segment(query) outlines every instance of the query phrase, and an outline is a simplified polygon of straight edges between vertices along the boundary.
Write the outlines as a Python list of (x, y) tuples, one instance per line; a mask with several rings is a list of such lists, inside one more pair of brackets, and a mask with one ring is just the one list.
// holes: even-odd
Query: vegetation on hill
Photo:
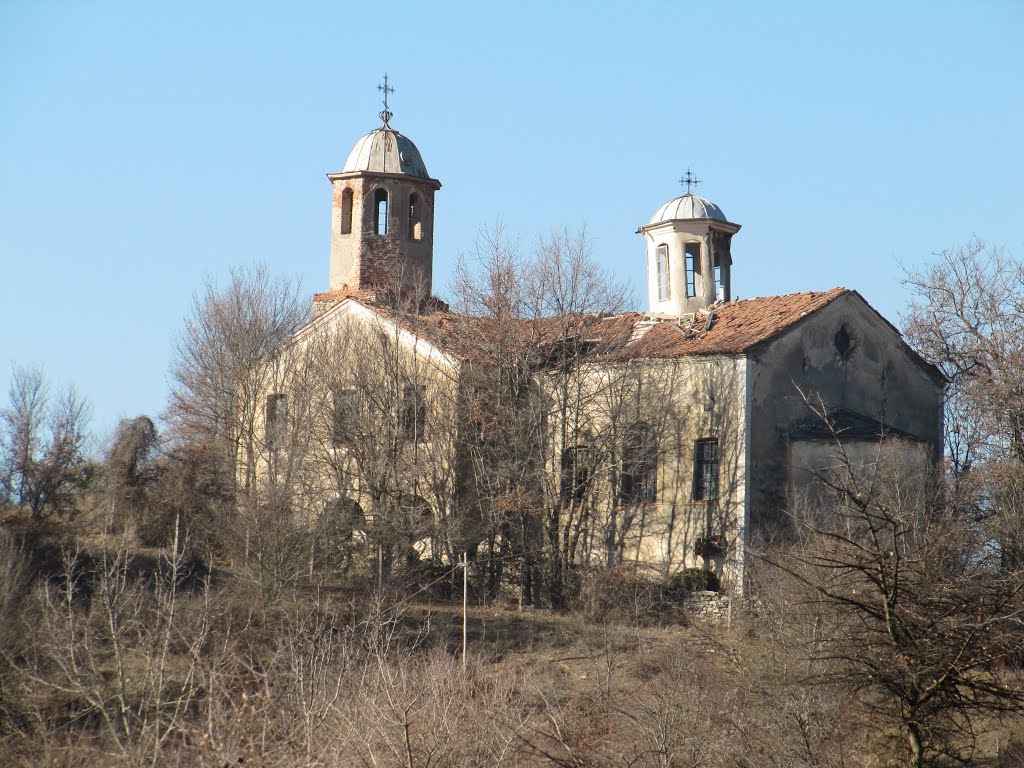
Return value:
[[(494, 250), (488, 291), (464, 294), (467, 304), (493, 313), (490, 336), (501, 397), (466, 415), (502, 440), (475, 443), (465, 460), (477, 463), (474, 516), (464, 521), (450, 508), (429, 524), (394, 479), (429, 465), (399, 463), (385, 429), (368, 435), (321, 412), (324, 432), (296, 430), (268, 488), (252, 460), (280, 436), (263, 426), (264, 359), (293, 332), (300, 317), (294, 287), (259, 270), (238, 272), (227, 291), (210, 286), (200, 297), (175, 359), (176, 391), (163, 433), (147, 416), (123, 421), (98, 458), (85, 452), (87, 408), (73, 393), (51, 396), (41, 371), (18, 371), (0, 419), (0, 764), (127, 766), (566, 766), (599, 768), (1024, 765), (1024, 625), (1022, 392), (1014, 321), (1018, 295), (968, 276), (1020, 268), (1005, 256), (973, 245), (912, 279), (919, 300), (911, 310), (909, 335), (951, 378), (946, 472), (908, 474), (882, 460), (866, 467), (846, 459), (840, 437), (817, 504), (791, 506), (789, 536), (753, 550), (749, 599), (736, 599), (715, 620), (698, 611), (694, 597), (718, 586), (704, 569), (659, 574), (617, 558), (618, 527), (604, 553), (576, 552), (571, 544), (581, 525), (596, 524), (580, 508), (567, 520), (557, 486), (529, 495), (533, 420), (519, 421), (525, 352), (506, 313), (524, 295), (507, 291), (517, 267)], [(335, 455), (312, 438), (347, 440), (377, 484), (374, 510), (315, 504), (304, 455)], [(366, 370), (367, 389), (394, 411), (396, 433), (418, 420), (387, 399), (399, 389), (372, 386), (379, 371)], [(239, 408), (237, 392), (253, 393)]]

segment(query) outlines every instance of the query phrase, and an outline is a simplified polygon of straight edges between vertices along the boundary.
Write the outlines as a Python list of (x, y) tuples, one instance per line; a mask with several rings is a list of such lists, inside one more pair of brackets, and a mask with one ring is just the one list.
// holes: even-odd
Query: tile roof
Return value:
[(807, 292), (727, 302), (711, 307), (712, 318), (710, 330), (705, 330), (707, 315), (699, 312), (692, 326), (682, 325), (672, 320), (658, 322), (630, 346), (630, 355), (636, 357), (659, 357), (666, 358), (690, 355), (742, 353), (772, 338), (809, 315), (849, 292), (846, 288), (839, 287), (823, 292)]
[(337, 301), (346, 298), (371, 299), (375, 297), (376, 291), (372, 289), (366, 289), (350, 288), (346, 285), (341, 289), (315, 293), (313, 297), (314, 302), (329, 301)]
[(352, 298), (375, 312), (392, 320), (406, 330), (463, 359), (486, 359), (492, 357), (492, 348), (502, 341), (542, 348), (565, 341), (585, 344), (588, 352), (607, 359), (664, 358), (717, 354), (741, 354), (772, 338), (850, 291), (838, 286), (826, 292), (807, 292), (727, 302), (711, 307), (711, 327), (707, 328), (708, 310), (697, 313), (692, 320), (634, 312), (611, 315), (581, 315), (503, 323), (488, 318), (468, 317), (449, 311), (435, 311), (422, 314), (407, 313), (375, 302), (357, 292), (340, 291), (316, 295), (328, 299)]

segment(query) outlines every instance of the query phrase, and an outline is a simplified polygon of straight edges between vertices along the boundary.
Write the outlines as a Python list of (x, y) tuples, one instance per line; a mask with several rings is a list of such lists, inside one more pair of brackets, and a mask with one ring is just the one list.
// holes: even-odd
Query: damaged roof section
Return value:
[(692, 355), (742, 353), (772, 338), (809, 315), (849, 292), (846, 288), (838, 287), (824, 292), (807, 292), (726, 302), (714, 305), (696, 314), (692, 323), (688, 324), (665, 320), (652, 326), (631, 348), (632, 355), (638, 357), (669, 358)]
[(539, 356), (564, 355), (570, 351), (596, 359), (667, 359), (704, 355), (730, 355), (743, 354), (772, 339), (841, 297), (856, 293), (838, 286), (825, 292), (806, 292), (717, 303), (706, 309), (680, 317), (633, 312), (610, 315), (584, 314), (553, 318), (527, 319), (501, 319), (465, 316), (451, 311), (444, 303), (436, 299), (414, 311), (404, 311), (402, 303), (389, 302), (370, 292), (359, 291), (318, 294), (315, 299), (340, 304), (346, 299), (357, 301), (406, 330), (462, 360), (474, 359), (483, 361), (496, 358), (495, 345), (511, 343), (535, 348)]

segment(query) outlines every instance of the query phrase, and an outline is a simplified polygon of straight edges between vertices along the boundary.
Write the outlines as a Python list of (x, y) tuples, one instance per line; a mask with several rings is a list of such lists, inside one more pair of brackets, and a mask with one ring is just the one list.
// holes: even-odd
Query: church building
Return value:
[[(538, 354), (527, 370), (540, 441), (533, 441), (536, 495), (517, 496), (518, 509), (535, 505), (574, 539), (571, 555), (577, 563), (635, 562), (667, 575), (689, 566), (714, 570), (726, 590), (744, 591), (747, 547), (784, 531), (787, 510), (827, 464), (838, 434), (849, 454), (864, 462), (880, 457), (919, 455), (934, 463), (941, 458), (944, 378), (906, 344), (899, 331), (855, 290), (840, 287), (737, 300), (732, 297), (732, 274), (751, 258), (732, 246), (741, 229), (718, 205), (691, 192), (662, 203), (639, 229), (635, 263), (647, 265), (647, 310), (584, 318), (586, 329), (555, 338), (545, 318), (519, 319)], [(480, 388), (468, 378), (471, 368), (502, 367), (465, 343), (475, 319), (458, 315), (431, 295), (435, 220), (435, 195), (441, 189), (414, 143), (392, 127), (386, 104), (379, 127), (356, 141), (340, 171), (328, 174), (331, 190), (329, 290), (315, 295), (312, 319), (295, 338), (302, 345), (331, 328), (404, 361), (393, 378), (407, 383), (368, 388), (391, 393), (395, 432), (388, 445), (408, 444), (396, 482), (413, 484), (395, 493), (415, 502), (417, 518), (461, 530), (467, 547), (483, 546), (464, 519), (486, 517), (466, 475), (483, 471), (472, 446), (486, 442), (487, 427), (470, 402)], [(351, 437), (370, 406), (355, 404), (357, 369), (371, 356), (366, 345), (337, 367), (340, 383), (331, 390), (329, 427), (324, 450), (334, 456), (332, 467), (347, 467), (350, 479), (326, 492), (367, 520), (381, 519), (384, 490)], [(284, 392), (268, 393), (267, 422), (278, 418)], [(566, 376), (573, 377), (573, 402), (560, 398)], [(495, 421), (504, 418), (498, 406), (482, 408)], [(491, 538), (519, 535), (502, 526)], [(821, 407), (828, 421), (812, 414), (808, 403)], [(400, 296), (419, 295), (414, 303), (401, 305)], [(570, 340), (575, 344), (571, 359), (563, 352)], [(490, 514), (504, 502), (490, 498)]]

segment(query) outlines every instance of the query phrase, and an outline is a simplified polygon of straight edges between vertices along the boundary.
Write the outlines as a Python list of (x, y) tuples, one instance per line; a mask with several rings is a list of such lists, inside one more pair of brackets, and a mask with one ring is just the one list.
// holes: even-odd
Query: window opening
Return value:
[(718, 440), (713, 438), (697, 440), (694, 445), (694, 474), (693, 501), (715, 500), (719, 497), (719, 472), (720, 460)]
[(342, 534), (344, 538), (351, 539), (356, 531), (362, 530), (366, 524), (366, 517), (364, 511), (357, 501), (344, 497), (340, 497), (327, 502), (324, 509), (324, 515), (323, 526), (329, 530)]
[(418, 240), (422, 239), (421, 203), (418, 194), (412, 193), (410, 197), (408, 229), (408, 237), (414, 240)]
[(407, 384), (404, 389), (401, 407), (401, 432), (403, 439), (415, 442), (422, 442), (425, 438), (426, 402), (426, 385)]
[(431, 505), (419, 495), (403, 494), (399, 499), (399, 506), (401, 510), (402, 524), (405, 533), (415, 540), (429, 535), (435, 520)]
[(632, 426), (628, 431), (624, 442), (620, 476), (620, 499), (625, 504), (637, 504), (652, 503), (656, 500), (657, 488), (657, 446), (653, 429), (647, 423), (639, 423)]
[(670, 279), (668, 249), (667, 245), (658, 245), (656, 259), (657, 265), (658, 295), (659, 301), (663, 301), (670, 298)]
[(356, 401), (355, 396), (355, 391), (350, 389), (335, 389), (333, 393), (332, 434), (332, 442), (335, 447), (351, 443), (355, 436), (356, 415), (355, 410)]
[(283, 444), (286, 426), (287, 425), (288, 405), (287, 394), (273, 394), (267, 397), (265, 415), (265, 441), (272, 448), (278, 448)]
[(486, 402), (487, 396), (487, 390), (482, 387), (473, 387), (471, 400), (468, 405), (468, 410), (470, 422), (472, 426), (472, 434), (478, 442), (483, 442), (485, 435), (485, 419), (484, 415), (488, 406)]
[(381, 235), (387, 234), (388, 222), (388, 192), (384, 189), (380, 188), (376, 190), (374, 198), (375, 206), (375, 227), (374, 234)]
[(585, 446), (575, 446), (565, 450), (562, 455), (561, 479), (560, 496), (563, 505), (578, 504), (584, 501), (589, 490), (590, 476), (590, 449)]
[(716, 253), (714, 261), (715, 298), (719, 300), (724, 300), (725, 296), (725, 288), (722, 281), (722, 270), (720, 256)]
[(687, 297), (692, 297), (696, 296), (696, 282), (697, 276), (700, 271), (700, 243), (687, 243), (685, 247), (685, 264)]
[(845, 362), (850, 359), (854, 350), (855, 344), (854, 340), (850, 332), (845, 323), (843, 323), (834, 338), (834, 346), (841, 360)]
[(350, 234), (352, 230), (353, 200), (353, 192), (351, 188), (346, 188), (342, 194), (341, 220), (340, 227), (340, 234)]

